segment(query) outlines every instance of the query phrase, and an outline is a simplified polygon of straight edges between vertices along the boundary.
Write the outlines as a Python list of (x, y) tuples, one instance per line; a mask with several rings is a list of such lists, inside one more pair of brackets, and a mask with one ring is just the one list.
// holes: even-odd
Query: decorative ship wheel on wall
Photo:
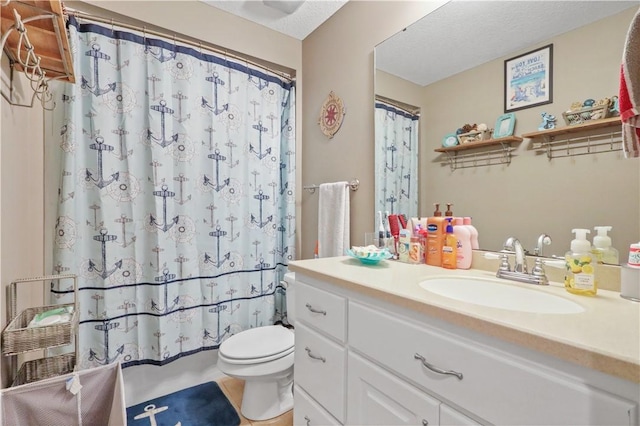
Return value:
[(318, 123), (320, 126), (322, 132), (330, 139), (338, 132), (342, 124), (345, 113), (345, 108), (342, 100), (331, 91), (327, 98), (323, 103)]

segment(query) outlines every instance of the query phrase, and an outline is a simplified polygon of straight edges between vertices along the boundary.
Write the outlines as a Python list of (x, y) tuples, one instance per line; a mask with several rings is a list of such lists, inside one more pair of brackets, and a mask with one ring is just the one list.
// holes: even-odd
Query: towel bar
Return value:
[[(352, 179), (351, 181), (347, 183), (347, 184), (353, 192), (354, 191), (358, 190), (359, 186), (359, 180), (357, 179)], [(319, 185), (313, 184), (315, 185), (311, 185), (303, 186), (303, 189), (308, 191), (312, 194), (314, 194), (319, 187)]]

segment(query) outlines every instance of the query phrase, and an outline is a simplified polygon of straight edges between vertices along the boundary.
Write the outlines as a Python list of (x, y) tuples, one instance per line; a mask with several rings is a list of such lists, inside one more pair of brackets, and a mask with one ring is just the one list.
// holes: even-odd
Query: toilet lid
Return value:
[(261, 358), (273, 356), (288, 351), (290, 352), (294, 345), (294, 333), (290, 330), (282, 326), (266, 326), (249, 329), (232, 336), (221, 344), (219, 351), (225, 358), (243, 360)]

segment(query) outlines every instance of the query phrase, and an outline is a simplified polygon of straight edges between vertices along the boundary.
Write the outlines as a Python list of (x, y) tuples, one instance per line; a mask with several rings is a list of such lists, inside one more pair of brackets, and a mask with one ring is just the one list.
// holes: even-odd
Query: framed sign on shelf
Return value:
[(504, 109), (505, 113), (546, 104), (552, 103), (553, 51), (553, 44), (548, 45), (504, 61)]

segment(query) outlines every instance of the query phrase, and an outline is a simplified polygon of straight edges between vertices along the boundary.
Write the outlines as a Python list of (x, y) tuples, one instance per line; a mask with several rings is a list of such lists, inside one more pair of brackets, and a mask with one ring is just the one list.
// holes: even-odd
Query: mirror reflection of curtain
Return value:
[(418, 214), (418, 190), (417, 186), (418, 178), (417, 172), (418, 166), (418, 141), (419, 115), (404, 110), (394, 105), (377, 100), (375, 104), (375, 210), (395, 214), (404, 214), (409, 218)]

